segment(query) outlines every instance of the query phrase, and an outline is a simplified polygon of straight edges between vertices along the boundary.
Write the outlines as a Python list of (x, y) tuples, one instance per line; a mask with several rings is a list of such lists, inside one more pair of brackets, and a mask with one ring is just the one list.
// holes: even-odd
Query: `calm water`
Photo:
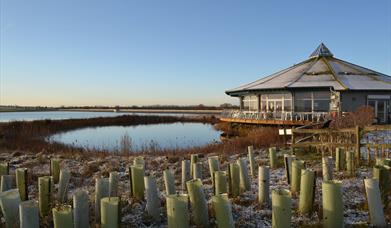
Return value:
[(40, 112), (0, 112), (0, 122), (21, 121), (27, 121), (40, 120), (49, 119), (53, 120), (66, 119), (79, 119), (99, 117), (108, 117), (124, 115), (173, 115), (177, 116), (188, 115), (190, 114), (181, 114), (159, 113), (124, 113), (118, 112), (120, 113), (110, 112), (90, 112), (68, 111), (50, 111)]
[(169, 149), (180, 149), (204, 145), (221, 141), (220, 140), (220, 132), (215, 130), (212, 125), (199, 123), (173, 123), (169, 124), (160, 124), (131, 126), (123, 127), (119, 126), (87, 128), (71, 131), (51, 136), (50, 140), (79, 147), (88, 148), (115, 150), (120, 150), (121, 140), (123, 143), (124, 135), (128, 135), (131, 140), (132, 150), (139, 150), (154, 147)]

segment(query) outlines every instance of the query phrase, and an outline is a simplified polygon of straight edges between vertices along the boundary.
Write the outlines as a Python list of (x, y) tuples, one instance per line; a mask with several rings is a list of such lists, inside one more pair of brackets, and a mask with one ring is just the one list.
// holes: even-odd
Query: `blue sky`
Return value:
[(77, 0), (39, 0), (35, 1), (1, 0), (0, 43), (0, 104), (35, 105), (110, 105), (199, 104), (216, 105), (226, 102), (237, 103), (236, 99), (229, 98), (223, 91), (255, 80), (304, 60), (322, 41), (339, 58), (391, 75), (391, 0), (371, 1), (358, 0), (342, 1), (217, 1), (203, 0), (160, 1), (144, 0), (137, 1)]

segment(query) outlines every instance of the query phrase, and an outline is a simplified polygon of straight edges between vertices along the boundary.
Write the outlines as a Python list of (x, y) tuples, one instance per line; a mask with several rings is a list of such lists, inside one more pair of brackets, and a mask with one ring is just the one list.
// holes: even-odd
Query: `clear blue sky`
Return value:
[(224, 94), (226, 90), (255, 80), (304, 60), (322, 41), (339, 58), (391, 75), (391, 0), (369, 1), (360, 0), (340, 1), (222, 1), (200, 0), (187, 1), (115, 0), (65, 0), (61, 1), (47, 0), (1, 0), (0, 104), (35, 105), (107, 105), (202, 104), (213, 105), (237, 101)]

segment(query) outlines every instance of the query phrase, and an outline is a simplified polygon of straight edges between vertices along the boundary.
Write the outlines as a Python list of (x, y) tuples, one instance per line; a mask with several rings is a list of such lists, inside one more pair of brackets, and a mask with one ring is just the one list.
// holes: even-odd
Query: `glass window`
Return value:
[(314, 111), (319, 112), (328, 112), (330, 109), (330, 100), (314, 100)]
[(292, 112), (292, 100), (289, 100), (285, 99), (284, 102), (284, 111), (290, 112), (291, 110)]
[(243, 101), (243, 107), (244, 111), (257, 111), (258, 104), (258, 100), (256, 95), (252, 95), (250, 96), (244, 96)]
[(295, 111), (298, 112), (312, 112), (312, 101), (307, 99), (308, 100), (296, 100), (295, 103)]

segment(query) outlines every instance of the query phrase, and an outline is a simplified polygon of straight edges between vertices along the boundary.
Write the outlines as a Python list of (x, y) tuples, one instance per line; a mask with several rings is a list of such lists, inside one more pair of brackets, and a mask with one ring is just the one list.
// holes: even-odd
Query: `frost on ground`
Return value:
[[(122, 200), (121, 224), (125, 227), (167, 227), (163, 171), (170, 168), (175, 175), (177, 191), (182, 192), (180, 180), (181, 176), (181, 161), (184, 157), (168, 157), (162, 156), (146, 157), (146, 175), (151, 175), (155, 177), (160, 190), (161, 208), (161, 220), (160, 224), (154, 224), (145, 212), (146, 203), (144, 201), (138, 202), (129, 197), (129, 189), (128, 166), (132, 164), (133, 158), (113, 155), (108, 156), (56, 155), (41, 153), (36, 154), (16, 152), (12, 153), (4, 152), (0, 154), (0, 160), (10, 162), (11, 174), (15, 168), (22, 167), (29, 168), (29, 199), (37, 199), (37, 180), (39, 176), (49, 175), (49, 166), (50, 158), (57, 157), (62, 159), (61, 165), (62, 169), (67, 169), (71, 171), (72, 176), (68, 194), (69, 204), (72, 204), (72, 194), (78, 187), (87, 190), (90, 196), (90, 215), (91, 223), (94, 223), (94, 195), (95, 177), (108, 177), (110, 171), (118, 171), (120, 175), (120, 183), (119, 190)], [(363, 179), (372, 176), (372, 169), (363, 167), (357, 170), (357, 177), (348, 179), (342, 172), (334, 172), (334, 178), (342, 180), (345, 223), (351, 225), (368, 225), (369, 215), (367, 210), (365, 192), (363, 185)], [(234, 220), (237, 227), (270, 227), (272, 214), (271, 205), (262, 207), (257, 202), (257, 196), (258, 188), (257, 177), (252, 177), (251, 191), (245, 192), (235, 199), (231, 199)], [(298, 204), (298, 196), (293, 197), (292, 219), (293, 227), (298, 227), (304, 225), (320, 225), (322, 218), (322, 201), (321, 186), (322, 180), (321, 173), (318, 172), (316, 183), (316, 194), (314, 204), (314, 212), (309, 216), (302, 216), (297, 212)], [(289, 189), (283, 166), (270, 171), (270, 189)], [(206, 157), (201, 157), (204, 165), (203, 174), (203, 183), (205, 192), (209, 205), (209, 211), (211, 215), (212, 209), (210, 205), (210, 200), (213, 193), (209, 171)], [(227, 165), (240, 157), (245, 157), (246, 153), (241, 155), (220, 156), (221, 170), (227, 170)], [(254, 156), (259, 165), (268, 165), (267, 154), (265, 150), (257, 150)], [(319, 160), (312, 160), (306, 166), (318, 171), (322, 168)], [(51, 224), (51, 218), (45, 218), (44, 224)], [(214, 220), (210, 215), (210, 222), (214, 225)], [(281, 151), (278, 159), (283, 159)]]

